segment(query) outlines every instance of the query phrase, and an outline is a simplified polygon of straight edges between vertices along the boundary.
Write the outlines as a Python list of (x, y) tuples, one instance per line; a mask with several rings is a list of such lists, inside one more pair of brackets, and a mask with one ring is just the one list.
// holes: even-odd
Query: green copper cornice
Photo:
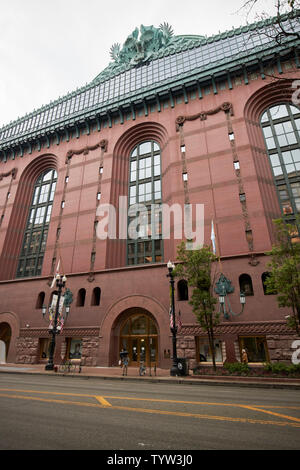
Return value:
[[(38, 148), (45, 144), (49, 147), (51, 138), (58, 145), (62, 136), (69, 140), (72, 131), (76, 130), (76, 137), (79, 137), (79, 129), (84, 127), (87, 133), (92, 132), (91, 124), (100, 131), (104, 120), (112, 126), (117, 115), (122, 125), (128, 110), (132, 110), (132, 119), (136, 118), (139, 105), (145, 114), (148, 115), (148, 105), (156, 102), (158, 111), (162, 109), (161, 100), (169, 99), (172, 107), (176, 104), (175, 96), (179, 93), (183, 94), (184, 102), (188, 102), (188, 92), (193, 86), (198, 92), (198, 97), (202, 98), (201, 86), (211, 85), (214, 94), (218, 93), (216, 80), (227, 80), (229, 90), (232, 89), (231, 72), (239, 70), (245, 78), (245, 84), (248, 84), (247, 69), (255, 66), (264, 79), (264, 67), (272, 57), (280, 74), (280, 57), (290, 55), (299, 67), (298, 51), (300, 46), (300, 41), (292, 36), (283, 39), (281, 45), (264, 36), (264, 27), (271, 25), (274, 19), (270, 19), (207, 38), (193, 35), (181, 36), (174, 36), (170, 27), (166, 23), (158, 28), (143, 26), (126, 39), (126, 48), (115, 45), (110, 52), (115, 61), (90, 83), (5, 126), (0, 129), (0, 159), (5, 160), (7, 155), (14, 154), (15, 147), (22, 154), (38, 139)], [(148, 43), (145, 39), (151, 36), (156, 41)], [(297, 21), (298, 31), (300, 26)]]

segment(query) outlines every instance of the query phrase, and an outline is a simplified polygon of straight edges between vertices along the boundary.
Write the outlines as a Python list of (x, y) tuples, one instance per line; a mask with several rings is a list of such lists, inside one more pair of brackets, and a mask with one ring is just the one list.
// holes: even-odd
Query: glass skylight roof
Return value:
[(69, 94), (61, 100), (44, 107), (32, 114), (5, 127), (0, 130), (0, 144), (24, 136), (38, 130), (42, 130), (76, 117), (90, 110), (100, 111), (102, 107), (115, 104), (120, 100), (144, 90), (154, 92), (157, 87), (174, 80), (183, 78), (187, 76), (192, 77), (191, 72), (200, 74), (211, 69), (217, 65), (224, 65), (240, 58), (249, 56), (251, 52), (265, 51), (275, 46), (275, 41), (271, 41), (267, 31), (271, 34), (271, 27), (265, 27), (263, 32), (259, 30), (249, 31), (245, 33), (237, 34), (233, 31), (223, 39), (209, 39), (199, 46), (164, 57), (153, 60), (149, 63), (134, 67), (103, 82), (86, 87), (75, 94)]

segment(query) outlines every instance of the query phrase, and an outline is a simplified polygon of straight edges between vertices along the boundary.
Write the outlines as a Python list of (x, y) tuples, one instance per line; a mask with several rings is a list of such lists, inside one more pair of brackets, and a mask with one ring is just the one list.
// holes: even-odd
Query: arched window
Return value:
[(95, 287), (93, 290), (91, 302), (92, 307), (93, 306), (98, 306), (100, 305), (101, 293), (101, 289), (99, 287)]
[(239, 278), (240, 291), (244, 293), (245, 295), (249, 296), (254, 295), (252, 283), (251, 276), (247, 274), (241, 274)]
[(178, 281), (177, 286), (178, 301), (184, 301), (188, 300), (188, 286), (187, 281), (182, 279)]
[(267, 289), (266, 282), (265, 282), (270, 275), (270, 273), (268, 272), (264, 272), (261, 277), (262, 281), (263, 291), (264, 289), (264, 295), (269, 295), (276, 294), (276, 291), (268, 292), (267, 293)]
[(17, 277), (28, 277), (41, 275), (43, 261), (46, 245), (47, 237), (53, 202), (57, 178), (57, 172), (53, 169), (48, 169), (41, 174), (35, 182), (32, 199), (26, 226), (17, 270)]
[(261, 124), (270, 161), (277, 190), (280, 204), (283, 214), (293, 219), (300, 210), (300, 110), (295, 106), (286, 103), (273, 106), (267, 109), (261, 117)]
[[(130, 154), (129, 189), (128, 234), (127, 247), (127, 265), (151, 263), (162, 261), (162, 249), (161, 211), (158, 210), (161, 202), (161, 154), (159, 145), (154, 141), (147, 141), (137, 145)], [(157, 210), (151, 210), (151, 204), (156, 205)]]
[(40, 292), (37, 299), (36, 305), (36, 309), (41, 309), (43, 307), (45, 298), (45, 292)]
[(77, 300), (77, 306), (79, 307), (83, 307), (85, 303), (86, 291), (84, 288), (82, 288), (78, 291)]

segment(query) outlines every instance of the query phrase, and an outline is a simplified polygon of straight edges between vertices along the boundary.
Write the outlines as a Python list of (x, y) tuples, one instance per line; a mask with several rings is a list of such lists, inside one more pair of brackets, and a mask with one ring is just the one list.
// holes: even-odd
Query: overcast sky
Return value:
[[(118, 41), (122, 46), (127, 37), (140, 24), (158, 26), (165, 21), (172, 26), (175, 35), (189, 34), (212, 35), (246, 24), (245, 11), (238, 12), (244, 0), (58, 0), (0, 0), (0, 127), (80, 87), (94, 79), (111, 61), (109, 53), (111, 45)], [(263, 11), (271, 15), (276, 14), (273, 7), (274, 0), (258, 0), (258, 5), (249, 17), (250, 21), (256, 20), (255, 15)]]

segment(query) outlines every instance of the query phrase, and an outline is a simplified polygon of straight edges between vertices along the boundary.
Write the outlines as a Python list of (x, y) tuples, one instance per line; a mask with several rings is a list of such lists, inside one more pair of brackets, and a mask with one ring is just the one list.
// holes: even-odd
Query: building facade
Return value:
[[(123, 46), (114, 45), (111, 50), (112, 63), (88, 85), (0, 129), (0, 352), (3, 361), (21, 363), (47, 362), (49, 348), (49, 317), (43, 318), (42, 305), (51, 306), (55, 292), (51, 285), (57, 269), (67, 276), (67, 286), (73, 296), (69, 315), (57, 340), (55, 362), (67, 357), (81, 357), (85, 365), (117, 366), (121, 347), (128, 348), (131, 366), (138, 365), (141, 360), (169, 369), (172, 354), (169, 312), (169, 286), (166, 263), (175, 259), (180, 239), (174, 237), (175, 222), (171, 216), (170, 237), (164, 237), (161, 212), (153, 213), (162, 203), (169, 207), (204, 204), (204, 242), (210, 245), (213, 219), (220, 260), (218, 268), (231, 282), (235, 292), (229, 295), (232, 310), (216, 329), (217, 362), (239, 362), (242, 348), (247, 347), (250, 363), (290, 360), (295, 333), (287, 327), (285, 317), (290, 311), (278, 308), (275, 295), (266, 295), (264, 281), (267, 275), (268, 252), (274, 240), (273, 220), (283, 214), (293, 217), (300, 211), (300, 108), (296, 99), (295, 81), (299, 78), (299, 40), (294, 36), (286, 36), (280, 43), (270, 36), (274, 23), (270, 20), (207, 38), (202, 36), (175, 36), (169, 25), (137, 28), (126, 40)], [(178, 356), (187, 358), (191, 367), (211, 360), (207, 337), (195, 320), (188, 298), (191, 293), (182, 280), (176, 280), (176, 311), (181, 313), (181, 325), (177, 340)], [(144, 222), (140, 223), (138, 237), (130, 237), (128, 229), (134, 227), (134, 204), (142, 204), (145, 209)], [(104, 210), (109, 205), (116, 210), (115, 224), (107, 236), (103, 236), (105, 223)], [(246, 304), (242, 314), (238, 294), (241, 289), (246, 293)], [(292, 23), (298, 27), (297, 15)]]

